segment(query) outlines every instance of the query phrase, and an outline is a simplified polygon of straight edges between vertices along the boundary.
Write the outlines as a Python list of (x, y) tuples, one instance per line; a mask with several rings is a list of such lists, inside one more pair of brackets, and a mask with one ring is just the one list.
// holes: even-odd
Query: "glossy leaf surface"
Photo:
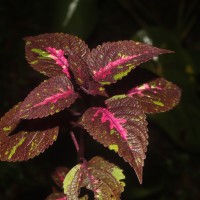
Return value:
[(161, 78), (157, 78), (152, 81), (150, 81), (139, 86), (132, 88), (128, 93), (128, 95), (138, 100), (140, 103), (145, 113), (155, 113), (164, 112), (169, 110), (176, 106), (179, 103), (181, 94), (180, 88), (174, 84), (165, 80), (166, 79)]
[(82, 164), (77, 165), (70, 170), (70, 171), (65, 178), (64, 183), (64, 191), (67, 196), (69, 200), (76, 199), (78, 199), (78, 196), (81, 188), (84, 187), (94, 192), (94, 198), (97, 199), (108, 199), (119, 200), (120, 196), (124, 189), (125, 183), (122, 181), (125, 177), (122, 172), (123, 171), (113, 164), (112, 164), (100, 157), (93, 157), (89, 162), (85, 162)]
[(21, 105), (18, 114), (20, 118), (27, 119), (32, 119), (45, 117), (49, 115), (51, 115), (60, 111), (68, 107), (74, 102), (78, 95), (74, 92), (73, 87), (73, 86), (67, 77), (63, 76), (58, 76), (50, 78), (42, 83), (37, 87), (29, 94)]
[(89, 51), (88, 47), (87, 46), (84, 41), (75, 36), (70, 35), (61, 33), (51, 33), (49, 34), (43, 34), (33, 37), (27, 37), (25, 38), (26, 42), (26, 57), (30, 65), (36, 70), (44, 74), (45, 75), (52, 77), (52, 76), (63, 75), (65, 74), (69, 79), (70, 77), (69, 66), (70, 66), (69, 59), (71, 56), (76, 55), (81, 58), (85, 56)]
[(118, 95), (106, 100), (107, 108), (97, 107), (93, 107), (88, 109), (83, 115), (82, 120), (82, 124), (92, 137), (99, 142), (110, 149), (118, 153), (126, 161), (133, 167), (141, 184), (142, 181), (142, 168), (144, 164), (145, 155), (148, 135), (146, 125), (147, 127), (146, 117), (142, 109), (140, 104), (137, 100), (127, 96), (123, 95)]
[(90, 71), (94, 80), (104, 85), (108, 85), (116, 82), (121, 79), (125, 76), (133, 69), (138, 65), (142, 63), (146, 62), (156, 56), (166, 53), (171, 53), (171, 51), (166, 50), (157, 48), (149, 45), (137, 42), (131, 41), (120, 41), (118, 42), (110, 42), (97, 46), (97, 48), (92, 50), (88, 57), (88, 63)]

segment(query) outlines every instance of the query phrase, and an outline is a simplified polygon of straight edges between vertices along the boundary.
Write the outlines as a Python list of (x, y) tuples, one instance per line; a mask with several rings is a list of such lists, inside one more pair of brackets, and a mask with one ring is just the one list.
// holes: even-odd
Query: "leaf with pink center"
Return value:
[(66, 108), (70, 106), (75, 101), (78, 96), (73, 90), (73, 86), (67, 77), (63, 76), (58, 76), (50, 78), (42, 83), (31, 92), (26, 98), (21, 105), (19, 111), (16, 115), (20, 118), (27, 119), (32, 119), (45, 117), (52, 114), (57, 113)]
[(33, 127), (36, 129), (34, 130), (30, 130), (30, 128), (25, 128), (22, 130), (17, 130), (17, 125), (21, 124), (20, 123), (19, 121), (14, 121), (15, 116), (20, 108), (20, 104), (13, 108), (7, 113), (2, 118), (0, 122), (0, 160), (3, 161), (20, 161), (27, 160), (36, 156), (43, 152), (57, 139), (58, 131), (58, 127), (55, 126), (49, 127), (44, 124), (42, 129), (38, 127), (38, 125), (36, 121), (32, 121), (26, 122), (27, 127)]
[(137, 100), (132, 98), (125, 95), (119, 95), (111, 98), (106, 101), (107, 108), (97, 107), (93, 107), (88, 109), (83, 115), (81, 123), (93, 138), (105, 146), (112, 150), (116, 152), (126, 161), (133, 167), (135, 171), (140, 182), (142, 182), (142, 168), (144, 164), (145, 155), (146, 149), (148, 143), (147, 138), (148, 138), (147, 131), (147, 127), (146, 117), (142, 109), (140, 104)]
[(125, 183), (122, 181), (125, 177), (121, 169), (120, 169), (116, 166), (100, 157), (95, 157), (90, 160), (91, 161), (86, 162), (86, 160), (83, 164), (79, 164), (72, 168), (66, 176), (65, 178), (63, 188), (64, 186), (64, 192), (69, 200), (75, 199), (79, 199), (79, 195), (81, 187), (82, 188), (86, 188), (93, 191), (94, 195), (94, 199), (108, 199), (119, 200), (122, 193), (124, 189)]
[(157, 78), (153, 80), (133, 88), (128, 92), (128, 95), (139, 101), (145, 113), (155, 113), (164, 112), (169, 110), (176, 106), (179, 103), (181, 95), (181, 91), (179, 87), (172, 83), (165, 80), (165, 79), (161, 78)]
[(97, 48), (92, 50), (88, 57), (87, 61), (89, 66), (90, 72), (94, 80), (104, 85), (108, 85), (116, 82), (121, 79), (125, 76), (133, 69), (138, 65), (142, 63), (146, 62), (156, 56), (166, 53), (172, 53), (169, 50), (161, 49), (145, 44), (137, 42), (131, 41), (119, 41), (117, 42), (110, 42), (97, 46)]
[(33, 37), (25, 37), (26, 43), (26, 57), (30, 65), (36, 70), (50, 77), (60, 75), (66, 75), (69, 79), (71, 76), (69, 70), (70, 65), (69, 58), (75, 56), (73, 55), (78, 55), (78, 59), (84, 57), (89, 53), (89, 49), (85, 42), (79, 38), (75, 36), (70, 35), (61, 33), (52, 33), (48, 34), (43, 34)]

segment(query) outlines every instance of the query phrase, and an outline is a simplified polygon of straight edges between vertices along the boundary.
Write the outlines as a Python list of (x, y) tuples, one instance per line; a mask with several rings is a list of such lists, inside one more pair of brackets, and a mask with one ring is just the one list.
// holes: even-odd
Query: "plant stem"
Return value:
[(79, 145), (76, 139), (75, 135), (73, 131), (70, 131), (70, 134), (76, 149), (77, 153), (79, 153)]
[(70, 134), (72, 139), (78, 155), (79, 160), (81, 163), (84, 158), (84, 143), (83, 134), (81, 130), (80, 138), (80, 142), (78, 143), (75, 135), (73, 131), (71, 131)]

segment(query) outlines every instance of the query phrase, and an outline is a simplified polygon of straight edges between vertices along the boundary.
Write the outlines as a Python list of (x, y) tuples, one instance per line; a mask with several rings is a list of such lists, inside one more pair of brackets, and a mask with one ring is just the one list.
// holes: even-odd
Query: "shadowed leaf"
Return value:
[(144, 164), (145, 155), (148, 135), (146, 125), (147, 127), (146, 117), (143, 111), (142, 111), (140, 103), (136, 99), (123, 95), (118, 95), (106, 100), (107, 108), (95, 107), (89, 108), (83, 115), (81, 123), (93, 138), (105, 146), (114, 151), (118, 153), (126, 161), (133, 167), (137, 175), (140, 182), (142, 182), (142, 168)]
[(94, 80), (104, 85), (108, 85), (116, 82), (121, 79), (125, 76), (133, 69), (138, 65), (142, 63), (146, 62), (156, 56), (166, 53), (171, 53), (171, 51), (166, 50), (157, 48), (149, 45), (137, 42), (131, 41), (119, 41), (117, 42), (110, 42), (97, 46), (97, 48), (92, 50), (88, 57), (88, 63), (90, 71)]
[(49, 115), (51, 115), (60, 111), (68, 107), (74, 102), (78, 95), (74, 92), (73, 87), (73, 86), (67, 77), (63, 76), (57, 76), (51, 78), (47, 80), (42, 83), (31, 92), (26, 98), (21, 105), (18, 113), (17, 114), (20, 118), (27, 119), (32, 119), (45, 117)]
[[(19, 107), (20, 104), (19, 104), (13, 108), (7, 113), (2, 118), (0, 122), (0, 160), (3, 161), (20, 161), (27, 160), (36, 156), (43, 152), (46, 149), (57, 139), (58, 131), (58, 127), (51, 127), (47, 129), (32, 131), (34, 130), (20, 130), (15, 132), (17, 133), (13, 134), (13, 133), (19, 123), (12, 120), (15, 116), (18, 111)], [(33, 123), (32, 126), (33, 126), (37, 125)]]
[(125, 177), (122, 172), (123, 171), (113, 164), (112, 164), (100, 157), (93, 157), (89, 162), (85, 162), (82, 164), (77, 165), (70, 170), (70, 171), (65, 178), (64, 183), (64, 191), (67, 196), (69, 200), (75, 199), (79, 199), (80, 188), (84, 187), (94, 192), (94, 198), (97, 199), (108, 199), (119, 200), (120, 196), (124, 189), (125, 183), (122, 181)]
[(156, 78), (155, 80), (151, 81), (148, 82), (136, 87), (132, 88), (128, 93), (128, 95), (138, 100), (140, 103), (145, 113), (155, 113), (164, 112), (169, 110), (176, 106), (179, 103), (181, 94), (180, 88), (174, 84), (165, 80), (166, 79), (160, 78)]

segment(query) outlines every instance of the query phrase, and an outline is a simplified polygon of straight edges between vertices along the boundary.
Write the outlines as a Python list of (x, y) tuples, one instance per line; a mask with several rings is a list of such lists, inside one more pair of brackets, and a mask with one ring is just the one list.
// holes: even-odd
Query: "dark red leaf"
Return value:
[(176, 106), (179, 102), (180, 101), (181, 91), (179, 87), (172, 83), (165, 80), (166, 79), (161, 78), (157, 78), (152, 81), (146, 83), (139, 86), (135, 87), (128, 92), (128, 95), (138, 100), (142, 106), (142, 110), (143, 109), (145, 113), (155, 113), (164, 112), (169, 110)]
[(88, 63), (90, 71), (94, 80), (104, 85), (108, 85), (116, 82), (126, 75), (139, 64), (146, 62), (156, 56), (166, 53), (170, 53), (172, 52), (167, 50), (158, 48), (148, 45), (137, 42), (131, 41), (120, 41), (116, 42), (110, 42), (97, 46), (97, 48), (92, 50), (88, 57)]
[(43, 34), (33, 37), (27, 37), (25, 38), (26, 42), (26, 57), (30, 65), (36, 70), (50, 77), (60, 75), (64, 75), (64, 74), (69, 78), (70, 78), (69, 67), (70, 66), (69, 59), (71, 56), (76, 55), (81, 58), (85, 56), (89, 51), (89, 49), (85, 42), (83, 41), (79, 38), (75, 36), (70, 35), (61, 33), (52, 33), (48, 34)]
[(33, 132), (23, 131), (19, 132), (14, 135), (8, 137), (1, 142), (0, 151), (0, 160), (5, 161), (22, 161), (27, 160), (36, 156), (43, 152), (46, 149), (57, 139), (58, 131), (58, 127), (54, 127), (47, 130), (39, 131), (31, 131)]
[(18, 115), (21, 118), (26, 119), (30, 119), (41, 118), (58, 112), (70, 106), (75, 100), (78, 96), (73, 90), (73, 86), (67, 77), (63, 76), (57, 76), (51, 78), (47, 80), (42, 83), (29, 94), (21, 105), (20, 108)]
[(46, 130), (31, 131), (29, 130), (19, 131), (14, 134), (10, 135), (15, 129), (19, 122), (15, 122), (13, 119), (18, 111), (19, 107), (20, 104), (13, 108), (7, 113), (5, 115), (1, 120), (0, 123), (0, 160), (3, 161), (18, 161), (27, 160), (34, 157), (38, 155), (46, 149), (57, 139), (58, 131), (58, 127), (53, 127)]
[(140, 103), (136, 99), (123, 95), (118, 95), (106, 100), (107, 108), (96, 107), (90, 108), (85, 112), (82, 118), (82, 124), (87, 131), (92, 135), (94, 139), (110, 149), (115, 151), (127, 161), (134, 169), (137, 175), (140, 182), (142, 182), (142, 168), (144, 164), (145, 155), (148, 135), (146, 125), (147, 127), (146, 117), (143, 111), (142, 111)]

